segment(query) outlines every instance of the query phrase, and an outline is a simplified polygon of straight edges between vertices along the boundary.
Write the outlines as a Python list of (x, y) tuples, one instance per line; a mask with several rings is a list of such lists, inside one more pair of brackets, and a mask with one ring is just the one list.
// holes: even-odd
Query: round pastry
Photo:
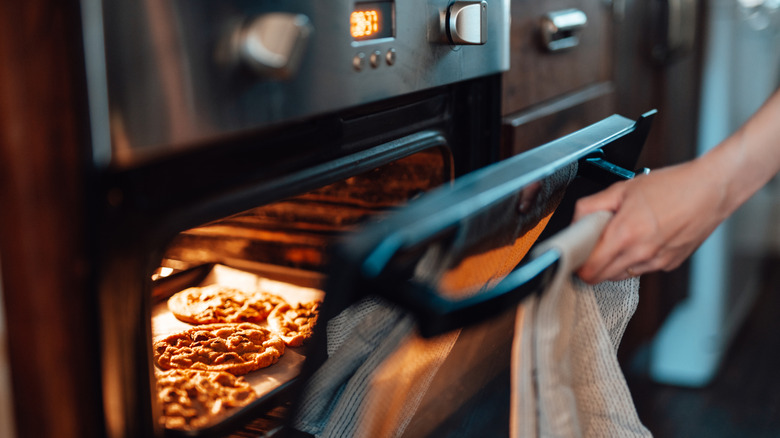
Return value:
[(157, 395), (162, 411), (159, 421), (162, 426), (169, 429), (191, 430), (206, 427), (220, 420), (232, 410), (246, 405), (256, 399), (257, 395), (249, 383), (242, 377), (237, 377), (227, 372), (207, 371), (188, 369), (174, 369), (157, 374)]
[(281, 297), (263, 292), (248, 293), (241, 290), (216, 284), (202, 287), (192, 287), (181, 291), (168, 298), (168, 308), (177, 319), (192, 324), (206, 324), (226, 322), (249, 322), (258, 323), (264, 321), (275, 306), (285, 302)]
[(270, 328), (281, 336), (287, 346), (294, 347), (300, 346), (306, 341), (311, 338), (317, 319), (320, 302), (314, 301), (306, 303), (300, 303), (294, 306), (287, 303), (281, 304), (275, 307), (268, 317), (268, 322)]
[(165, 370), (174, 368), (185, 369), (196, 369), (210, 371), (225, 371), (235, 375), (243, 375), (261, 368), (267, 367), (277, 362), (285, 350), (285, 343), (278, 335), (268, 329), (253, 323), (220, 323), (196, 326), (190, 329), (169, 335), (153, 343), (154, 362), (157, 366)]

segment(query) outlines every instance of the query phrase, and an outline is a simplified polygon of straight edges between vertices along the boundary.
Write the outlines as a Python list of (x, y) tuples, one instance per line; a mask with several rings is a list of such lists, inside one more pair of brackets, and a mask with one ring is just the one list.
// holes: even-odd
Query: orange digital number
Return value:
[(353, 38), (358, 38), (367, 37), (372, 35), (379, 31), (379, 11), (375, 10), (367, 10), (363, 11), (353, 11), (350, 18), (351, 28), (351, 34)]

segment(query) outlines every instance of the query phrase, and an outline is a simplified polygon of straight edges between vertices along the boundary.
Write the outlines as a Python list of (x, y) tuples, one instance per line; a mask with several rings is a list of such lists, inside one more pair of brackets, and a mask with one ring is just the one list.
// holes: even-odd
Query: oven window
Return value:
[(374, 169), (303, 193), (182, 231), (163, 250), (164, 255), (152, 278), (152, 354), (156, 385), (153, 398), (158, 422), (165, 431), (196, 436), (222, 431), (220, 436), (240, 436), (248, 430), (253, 433), (270, 431), (280, 426), (291, 401), (285, 394), (300, 371), (307, 354), (311, 334), (320, 327), (317, 321), (319, 304), (326, 298), (323, 285), (330, 244), (367, 220), (381, 220), (382, 215), (401, 207), (420, 194), (453, 180), (452, 158), (446, 148), (436, 147), (412, 154)]

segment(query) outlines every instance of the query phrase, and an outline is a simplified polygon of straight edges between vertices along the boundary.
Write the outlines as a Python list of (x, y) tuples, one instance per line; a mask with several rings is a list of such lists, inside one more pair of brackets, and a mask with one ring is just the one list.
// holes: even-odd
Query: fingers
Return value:
[(657, 255), (658, 249), (655, 238), (656, 232), (654, 222), (646, 222), (647, 214), (642, 211), (642, 206), (626, 205), (616, 213), (607, 225), (590, 255), (586, 261), (580, 268), (577, 273), (583, 281), (593, 284), (606, 280), (619, 280), (638, 275), (653, 270), (652, 262)]
[(617, 242), (608, 230), (605, 230), (596, 246), (586, 261), (580, 268), (577, 273), (583, 281), (593, 284), (609, 279), (618, 279), (633, 276), (627, 270), (635, 260), (633, 256), (622, 249), (626, 247)]
[(652, 267), (653, 259), (647, 256), (641, 251), (632, 250), (620, 253), (614, 257), (612, 261), (599, 270), (592, 270), (588, 264), (584, 265), (578, 273), (582, 279), (588, 283), (593, 284), (608, 280), (613, 281), (623, 280), (627, 278), (638, 276), (644, 273), (656, 270)]
[(680, 266), (686, 258), (678, 255), (667, 253), (663, 254), (647, 253), (639, 252), (622, 254), (617, 257), (615, 263), (593, 276), (588, 277), (589, 273), (585, 273), (586, 278), (580, 277), (589, 284), (595, 284), (604, 281), (618, 281), (652, 272), (661, 271), (669, 271)]
[[(604, 271), (611, 272), (617, 268), (610, 266), (621, 247), (622, 241), (617, 242), (612, 235), (617, 233), (614, 230), (615, 217), (613, 217), (605, 228), (593, 251), (583, 265), (577, 272), (582, 280), (593, 284), (604, 280)], [(623, 201), (626, 189), (626, 184), (622, 182), (611, 185), (606, 189), (593, 195), (582, 198), (576, 202), (573, 223), (590, 214), (601, 210), (620, 213), (619, 209)]]

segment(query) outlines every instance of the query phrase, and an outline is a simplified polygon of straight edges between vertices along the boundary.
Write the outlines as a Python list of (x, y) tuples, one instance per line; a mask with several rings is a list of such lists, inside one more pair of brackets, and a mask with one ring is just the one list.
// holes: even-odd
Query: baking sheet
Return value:
[[(324, 292), (318, 289), (297, 286), (287, 283), (264, 278), (258, 275), (235, 269), (222, 265), (214, 265), (211, 271), (201, 282), (187, 286), (205, 286), (213, 284), (218, 284), (243, 290), (247, 292), (263, 291), (275, 294), (283, 298), (292, 305), (304, 302), (324, 299)], [(285, 352), (275, 364), (244, 375), (244, 379), (250, 384), (257, 394), (257, 399), (244, 408), (239, 409), (218, 422), (223, 422), (230, 419), (232, 415), (244, 411), (254, 405), (262, 402), (264, 396), (271, 394), (277, 388), (297, 377), (305, 358), (304, 347), (286, 347)], [(153, 341), (171, 334), (195, 327), (195, 325), (178, 320), (168, 308), (166, 298), (152, 307), (152, 331)], [(188, 435), (192, 435), (194, 431), (186, 431)], [(155, 366), (156, 373), (162, 371)], [(266, 326), (265, 322), (258, 325)], [(214, 424), (207, 427), (212, 428)]]

